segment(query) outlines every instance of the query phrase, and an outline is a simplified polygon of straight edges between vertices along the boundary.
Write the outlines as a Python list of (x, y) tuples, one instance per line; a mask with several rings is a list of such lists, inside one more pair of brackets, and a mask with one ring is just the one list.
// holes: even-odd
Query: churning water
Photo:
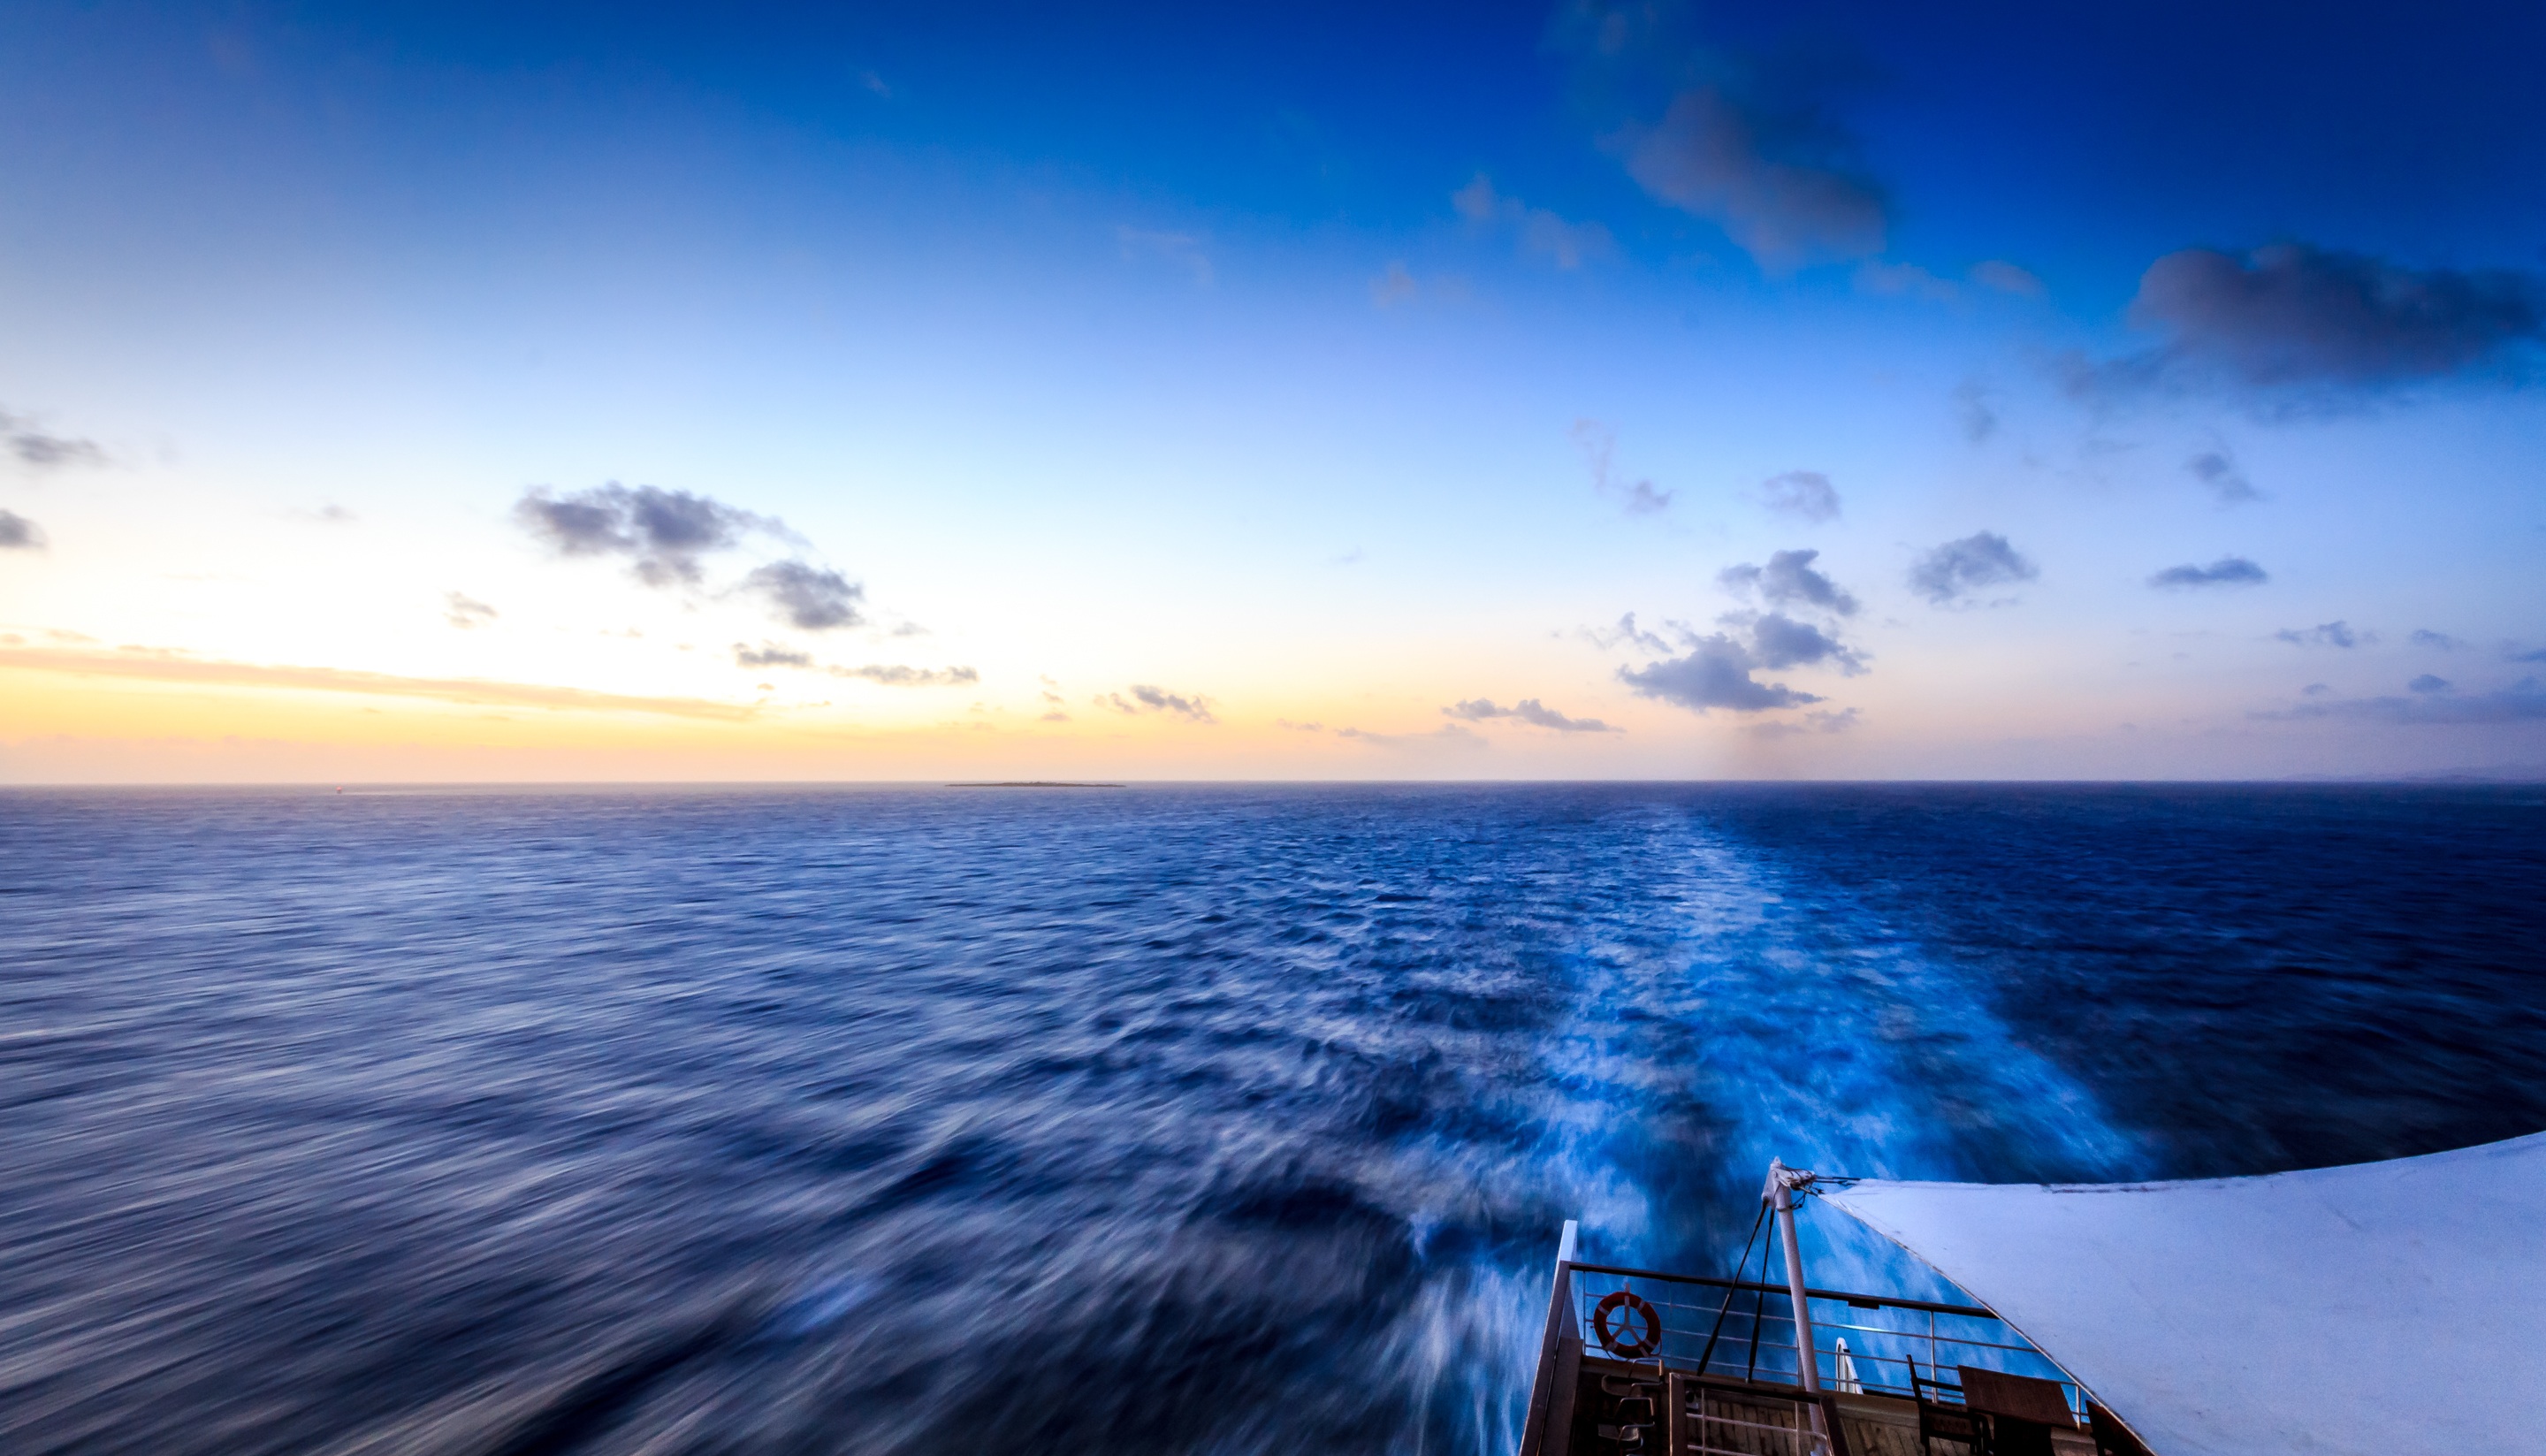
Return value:
[[(0, 1448), (27, 1453), (1497, 1452), (1510, 1449), (1560, 1221), (1580, 1216), (1594, 1255), (1721, 1271), (1744, 1236), (1767, 1158), (1850, 1173), (2010, 1180), (2243, 1173), (2423, 1152), (2546, 1128), (2546, 800), (2536, 790), (1603, 787), (305, 793), (24, 793), (0, 797)], [(1820, 1238), (1816, 1283), (1912, 1281), (1874, 1249)]]

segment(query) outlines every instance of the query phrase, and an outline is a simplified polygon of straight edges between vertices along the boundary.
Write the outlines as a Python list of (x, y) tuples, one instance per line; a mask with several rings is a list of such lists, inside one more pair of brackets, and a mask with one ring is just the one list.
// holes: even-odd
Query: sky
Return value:
[(1105, 7), (15, 4), (0, 9), (0, 783), (859, 780), (2546, 777), (2546, 24), (2539, 7), (1657, 5)]

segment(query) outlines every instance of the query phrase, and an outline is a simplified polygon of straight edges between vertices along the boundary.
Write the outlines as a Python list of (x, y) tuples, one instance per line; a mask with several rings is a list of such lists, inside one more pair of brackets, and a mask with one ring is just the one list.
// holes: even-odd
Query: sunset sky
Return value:
[(2285, 777), (2546, 772), (2546, 15), (2535, 5), (2384, 7), (1731, 5), (1189, 8), (18, 4), (0, 16), (0, 782), (1067, 778)]

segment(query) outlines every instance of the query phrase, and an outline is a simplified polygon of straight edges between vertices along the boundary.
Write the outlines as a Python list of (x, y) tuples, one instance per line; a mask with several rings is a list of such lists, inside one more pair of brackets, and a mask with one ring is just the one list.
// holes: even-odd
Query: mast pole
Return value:
[(1825, 1428), (1817, 1362), (1817, 1348), (1811, 1321), (1796, 1225), (1793, 1191), (1811, 1185), (1814, 1175), (1808, 1171), (1788, 1168), (1780, 1158), (1772, 1158), (1765, 1194), (1775, 1213), (1783, 1245), (1796, 1338), (1800, 1382), (1818, 1449), (1829, 1450), (1828, 1436)]

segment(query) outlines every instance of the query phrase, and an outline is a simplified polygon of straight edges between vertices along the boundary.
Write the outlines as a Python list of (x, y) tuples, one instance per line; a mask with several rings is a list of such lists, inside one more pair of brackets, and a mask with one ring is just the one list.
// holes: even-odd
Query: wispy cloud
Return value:
[(494, 620), (499, 616), (497, 608), (455, 590), (445, 594), (445, 619), (450, 626), (464, 630), (472, 629)]
[(106, 460), (105, 452), (92, 441), (51, 434), (42, 429), (32, 418), (0, 409), (0, 446), (21, 465), (40, 470), (79, 466), (102, 466)]
[(2239, 466), (2234, 456), (2224, 445), (2214, 449), (2197, 453), (2185, 462), (2185, 470), (2212, 491), (2216, 499), (2224, 506), (2260, 500), (2261, 496)]
[(1488, 699), (1466, 700), (1441, 710), (1444, 715), (1469, 722), (1509, 719), (1562, 732), (1618, 732), (1624, 729), (1595, 719), (1575, 719), (1546, 707), (1536, 698), (1520, 700), (1509, 708), (1500, 707)]
[(1198, 724), (1214, 724), (1218, 721), (1210, 709), (1210, 700), (1202, 696), (1172, 693), (1153, 685), (1134, 685), (1126, 690), (1131, 695), (1128, 699), (1121, 693), (1104, 694), (1093, 700), (1095, 704), (1131, 716), (1152, 713), (1167, 714)]
[(1514, 233), (1519, 248), (1526, 254), (1544, 257), (1562, 271), (1577, 269), (1586, 261), (1606, 258), (1615, 251), (1614, 238), (1605, 226), (1595, 221), (1572, 222), (1550, 211), (1525, 205), (1521, 200), (1499, 194), (1486, 175), (1481, 173), (1451, 196), (1454, 209), (1472, 224), (1506, 227)]
[(696, 719), (736, 721), (754, 717), (753, 708), (697, 699), (620, 695), (573, 688), (466, 679), (423, 678), (330, 668), (256, 664), (199, 658), (171, 651), (66, 652), (39, 649), (0, 649), (0, 665), (31, 668), (67, 674), (427, 699), (476, 705), (514, 706), (602, 713), (638, 713)]
[(855, 666), (818, 663), (811, 652), (778, 643), (764, 642), (756, 647), (738, 642), (731, 646), (736, 664), (749, 669), (783, 668), (819, 671), (836, 678), (860, 680), (891, 687), (950, 686), (977, 683), (978, 671), (969, 665), (931, 669), (899, 664), (871, 664)]
[(2546, 721), (2546, 685), (2530, 676), (2506, 687), (2480, 694), (2459, 694), (2448, 682), (2425, 674), (2408, 685), (2408, 695), (2321, 700), (2252, 715), (2265, 720), (2342, 719), (2399, 726), (2477, 725)]
[(1201, 236), (1185, 232), (1146, 229), (1125, 225), (1117, 228), (1117, 239), (1123, 257), (1128, 261), (1149, 260), (1163, 262), (1187, 272), (1197, 287), (1209, 288), (1216, 282), (1216, 273)]
[(1668, 509), (1677, 491), (1657, 488), (1649, 477), (1624, 482), (1614, 473), (1615, 432), (1597, 420), (1577, 419), (1570, 434), (1583, 455), (1595, 495), (1615, 501), (1629, 515), (1655, 515)]
[(1773, 512), (1817, 524), (1835, 519), (1840, 513), (1840, 498), (1828, 476), (1821, 471), (1797, 470), (1770, 476), (1759, 484), (1757, 497), (1761, 505)]
[(0, 550), (14, 550), (35, 551), (43, 549), (47, 539), (39, 525), (28, 518), (0, 508)]

